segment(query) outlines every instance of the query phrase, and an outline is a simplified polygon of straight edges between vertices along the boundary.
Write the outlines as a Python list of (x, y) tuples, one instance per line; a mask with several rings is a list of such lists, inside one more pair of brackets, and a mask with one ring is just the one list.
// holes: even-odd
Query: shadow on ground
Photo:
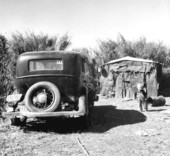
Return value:
[(122, 125), (126, 125), (138, 123), (146, 121), (146, 116), (140, 112), (135, 110), (128, 110), (116, 109), (114, 106), (110, 105), (111, 106), (107, 105), (109, 106), (98, 106), (94, 108), (94, 112), (92, 118), (92, 127), (91, 127), (94, 133), (95, 132), (100, 133), (105, 132), (114, 127), (116, 127)]
[[(120, 110), (111, 105), (106, 105), (108, 106), (95, 106), (91, 117), (91, 125), (88, 129), (83, 132), (85, 132), (102, 133), (107, 131), (112, 128), (122, 125), (125, 125), (138, 123), (146, 121), (146, 116), (138, 111), (134, 110)], [(22, 128), (26, 131), (24, 132), (35, 131), (48, 132), (65, 133), (80, 132), (82, 131), (81, 127), (79, 127), (77, 120), (73, 119), (54, 119), (56, 118), (45, 121), (39, 121), (41, 120), (33, 121), (29, 121), (25, 127)]]

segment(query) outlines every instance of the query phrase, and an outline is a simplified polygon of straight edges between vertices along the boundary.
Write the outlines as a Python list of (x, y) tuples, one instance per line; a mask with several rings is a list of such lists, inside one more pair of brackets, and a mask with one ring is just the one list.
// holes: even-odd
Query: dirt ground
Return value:
[(75, 120), (54, 120), (51, 122), (35, 121), (29, 120), (26, 126), (21, 128), (10, 125), (9, 121), (1, 122), (0, 127), (0, 155), (5, 156), (11, 155), (20, 156), (18, 155), (27, 156), (84, 156), (88, 155), (93, 156), (154, 156), (170, 156), (170, 98), (166, 98), (166, 105), (161, 107), (153, 107), (149, 106), (149, 112), (140, 112), (136, 101), (126, 101), (111, 99), (104, 99), (100, 98), (99, 102), (96, 102), (92, 117), (92, 125), (87, 131), (80, 131), (77, 127)]

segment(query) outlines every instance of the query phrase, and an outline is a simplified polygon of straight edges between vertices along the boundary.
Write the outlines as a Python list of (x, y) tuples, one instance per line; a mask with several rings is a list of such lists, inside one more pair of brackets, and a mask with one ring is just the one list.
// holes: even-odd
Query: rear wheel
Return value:
[(27, 92), (25, 98), (25, 104), (30, 111), (37, 112), (48, 112), (55, 111), (57, 108), (59, 104), (60, 100), (60, 94), (58, 88), (53, 84), (49, 82), (43, 81), (44, 82), (39, 82), (31, 86)]

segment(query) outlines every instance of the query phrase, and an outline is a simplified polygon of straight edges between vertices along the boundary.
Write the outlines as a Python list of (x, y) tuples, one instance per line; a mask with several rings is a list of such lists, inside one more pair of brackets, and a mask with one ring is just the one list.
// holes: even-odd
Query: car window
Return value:
[(63, 60), (59, 59), (55, 60), (33, 60), (29, 61), (29, 70), (31, 71), (50, 70), (63, 70)]

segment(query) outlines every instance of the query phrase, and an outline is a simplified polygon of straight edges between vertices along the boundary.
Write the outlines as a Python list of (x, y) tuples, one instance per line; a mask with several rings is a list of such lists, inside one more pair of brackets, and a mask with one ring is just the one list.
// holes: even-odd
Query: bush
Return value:
[(15, 32), (17, 33), (13, 33), (9, 42), (10, 46), (10, 51), (14, 52), (17, 55), (21, 54), (25, 52), (34, 51), (45, 51), (60, 50), (64, 50), (70, 46), (71, 44), (70, 37), (66, 34), (60, 37), (56, 36), (49, 37), (47, 34), (38, 34), (38, 35), (32, 32), (25, 32), (25, 34), (19, 33), (21, 32)]
[(155, 98), (154, 98), (152, 103), (152, 107), (164, 106), (166, 103), (166, 101), (164, 97), (163, 96), (159, 96)]
[(1, 35), (0, 36), (0, 107), (2, 107), (4, 103), (5, 96), (8, 90), (8, 78), (7, 73), (8, 71), (7, 72), (8, 68), (8, 56), (7, 51), (8, 53), (7, 45), (7, 41), (5, 37)]

